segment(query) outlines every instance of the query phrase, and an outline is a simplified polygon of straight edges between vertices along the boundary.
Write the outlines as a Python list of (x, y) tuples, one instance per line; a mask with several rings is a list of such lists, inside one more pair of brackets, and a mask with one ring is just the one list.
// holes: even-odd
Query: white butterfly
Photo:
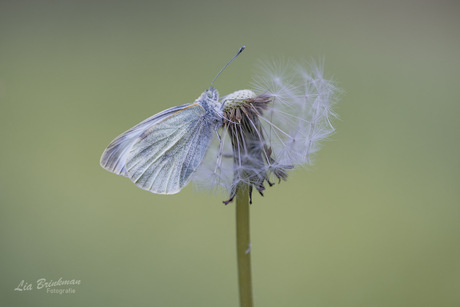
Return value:
[(102, 155), (100, 163), (103, 168), (116, 174), (128, 177), (140, 188), (159, 194), (174, 194), (179, 192), (190, 180), (193, 173), (202, 162), (215, 132), (221, 127), (223, 114), (222, 110), (223, 104), (219, 102), (219, 93), (211, 86), (216, 78), (228, 65), (234, 59), (245, 49), (244, 45), (238, 52), (217, 75), (208, 90), (204, 91), (194, 103), (186, 104), (170, 108), (147, 119), (120, 135), (111, 142)]

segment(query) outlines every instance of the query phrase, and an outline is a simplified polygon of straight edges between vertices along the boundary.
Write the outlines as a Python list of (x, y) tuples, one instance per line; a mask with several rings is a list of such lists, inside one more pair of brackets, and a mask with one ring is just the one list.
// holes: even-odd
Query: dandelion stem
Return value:
[(252, 292), (251, 272), (250, 255), (251, 245), (250, 245), (249, 200), (249, 187), (245, 184), (240, 184), (237, 190), (236, 201), (236, 224), (237, 246), (238, 277), (240, 302), (240, 307), (253, 307)]

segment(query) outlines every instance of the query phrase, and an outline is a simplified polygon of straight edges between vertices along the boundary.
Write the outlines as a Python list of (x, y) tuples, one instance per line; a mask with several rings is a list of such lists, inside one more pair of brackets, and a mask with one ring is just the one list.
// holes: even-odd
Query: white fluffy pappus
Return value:
[(311, 163), (311, 155), (319, 150), (320, 142), (335, 131), (331, 121), (336, 116), (332, 109), (337, 100), (338, 89), (333, 81), (323, 77), (323, 65), (314, 65), (280, 62), (262, 63), (253, 80), (252, 90), (241, 90), (220, 98), (219, 102), (223, 103), (224, 117), (222, 126), (219, 132), (220, 138), (216, 138), (209, 148), (204, 160), (193, 175), (192, 180), (199, 188), (228, 191), (230, 197), (225, 203), (231, 202), (239, 185), (246, 184), (251, 188), (256, 188), (261, 195), (265, 187), (264, 182), (271, 186), (274, 179), (285, 180), (289, 169)]

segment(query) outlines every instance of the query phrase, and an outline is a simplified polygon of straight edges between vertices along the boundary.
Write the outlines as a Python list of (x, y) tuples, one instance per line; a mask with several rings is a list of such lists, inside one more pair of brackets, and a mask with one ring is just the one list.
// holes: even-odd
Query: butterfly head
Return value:
[(219, 98), (219, 94), (217, 90), (215, 88), (211, 87), (205, 91), (204, 94), (205, 98), (214, 102), (217, 102)]

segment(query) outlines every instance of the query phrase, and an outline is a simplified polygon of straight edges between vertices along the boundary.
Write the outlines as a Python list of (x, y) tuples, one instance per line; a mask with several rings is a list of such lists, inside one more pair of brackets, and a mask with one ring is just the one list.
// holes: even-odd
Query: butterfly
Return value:
[(115, 138), (103, 152), (100, 163), (103, 168), (118, 175), (127, 177), (139, 187), (157, 194), (176, 194), (189, 183), (191, 177), (203, 160), (215, 133), (223, 124), (223, 103), (219, 101), (218, 91), (211, 86), (222, 71), (245, 49), (244, 45), (231, 60), (221, 69), (212, 82), (210, 87), (206, 90), (192, 103), (176, 106), (163, 111), (143, 121)]

